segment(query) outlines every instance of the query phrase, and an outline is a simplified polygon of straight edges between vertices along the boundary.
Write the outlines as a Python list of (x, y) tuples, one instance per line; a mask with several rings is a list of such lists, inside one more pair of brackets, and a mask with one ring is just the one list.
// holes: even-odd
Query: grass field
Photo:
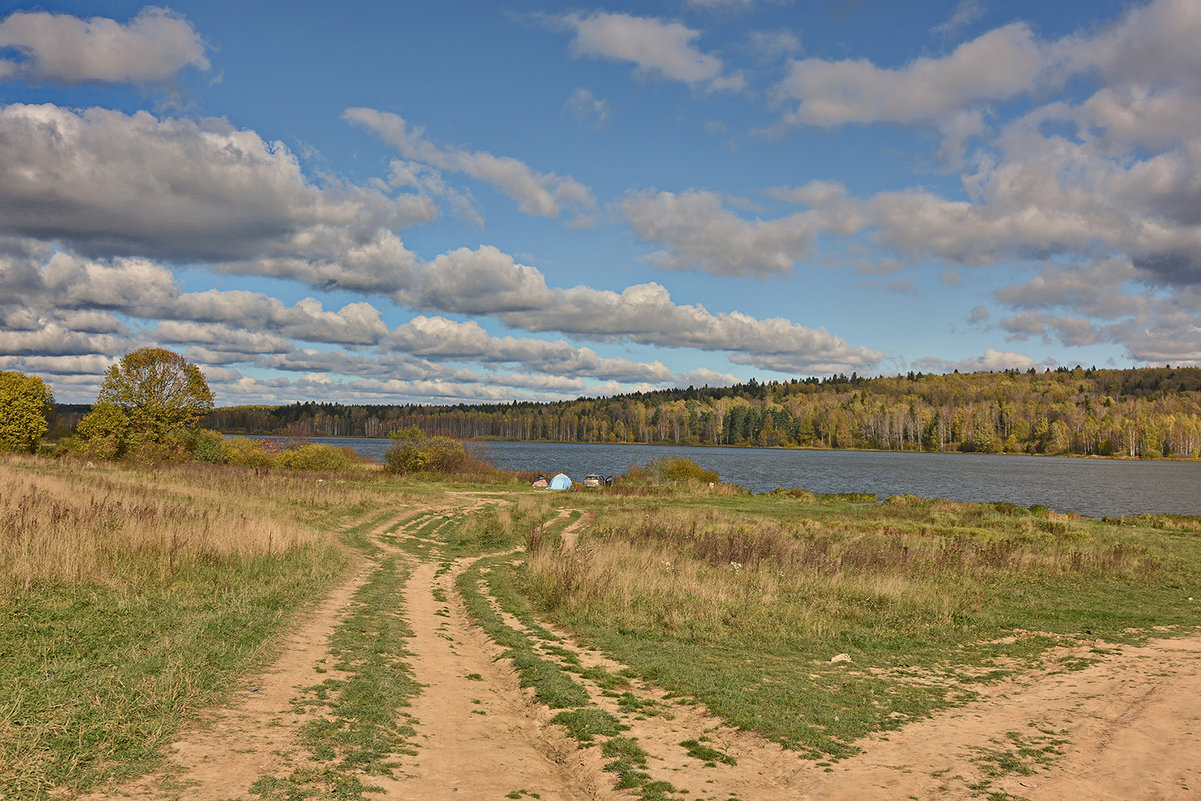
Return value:
[[(727, 490), (540, 493), (521, 484), (458, 485), (359, 474), (355, 479), (199, 464), (155, 469), (10, 458), (0, 461), (0, 797), (39, 799), (55, 791), (82, 792), (153, 769), (181, 725), (228, 696), (236, 678), (266, 663), (282, 631), (332, 587), (358, 553), (389, 567), (364, 587), (357, 614), (393, 613), (410, 563), (496, 553), (459, 577), (459, 591), (482, 626), (507, 649), (523, 680), (582, 741), (604, 721), (580, 694), (579, 667), (556, 657), (556, 630), (570, 633), (679, 697), (699, 700), (720, 716), (816, 759), (845, 758), (865, 734), (893, 729), (969, 698), (976, 687), (1038, 662), (1068, 671), (1088, 663), (1090, 656), (1061, 657), (1065, 644), (1094, 647), (1195, 630), (1200, 624), (1201, 528), (1199, 519), (1153, 516), (1117, 521), (1086, 520), (1005, 505), (951, 503), (900, 496), (872, 506), (797, 491), (753, 496)], [(413, 512), (401, 537), (384, 532), (377, 539), (404, 554), (383, 558), (359, 521), (384, 520), (378, 511), (437, 506), (452, 512)], [(394, 710), (418, 687), (399, 669), (365, 677)], [(641, 779), (638, 746), (612, 731), (604, 744), (632, 787)], [(378, 635), (402, 663), (405, 626), (385, 615)], [(393, 729), (367, 760), (387, 762), (386, 748), (406, 747), (404, 730)], [(331, 741), (312, 748), (342, 755), (362, 746)], [(560, 534), (567, 522), (585, 523), (571, 548)], [(588, 680), (619, 693), (618, 677), (594, 673)], [(468, 491), (477, 507), (468, 517), (452, 511)], [(287, 798), (292, 784), (260, 792), (260, 796)], [(354, 726), (384, 728), (396, 724), (361, 718)], [(497, 609), (523, 622), (521, 632), (504, 623)]]
[[(1090, 521), (1004, 505), (952, 503), (898, 496), (874, 506), (800, 493), (731, 497), (682, 496), (668, 503), (620, 497), (596, 498), (597, 523), (573, 550), (537, 543), (524, 570), (527, 591), (535, 605), (556, 622), (668, 689), (700, 699), (729, 721), (816, 756), (847, 756), (868, 732), (886, 730), (971, 697), (972, 686), (1040, 658), (1056, 645), (1097, 640), (1120, 642), (1201, 624), (1198, 604), (1189, 600), (1201, 586), (1201, 520), (1161, 517), (1115, 522)], [(852, 661), (830, 662), (842, 653)]]
[(82, 791), (104, 782), (140, 774), (157, 761), (183, 720), (228, 696), (231, 678), (263, 662), (273, 637), (296, 612), (315, 601), (347, 565), (346, 555), (322, 528), (359, 508), (362, 497), (344, 494), (330, 482), (281, 474), (250, 481), (244, 470), (93, 468), (27, 459), (0, 462), (0, 796), (13, 799), (42, 799), (53, 787)]

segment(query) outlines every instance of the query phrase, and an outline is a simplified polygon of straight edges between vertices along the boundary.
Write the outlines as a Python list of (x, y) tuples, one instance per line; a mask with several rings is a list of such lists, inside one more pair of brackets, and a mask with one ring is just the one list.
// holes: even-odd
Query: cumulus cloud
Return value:
[(474, 321), (458, 322), (442, 317), (419, 315), (392, 331), (389, 337), (392, 347), (417, 355), (489, 363), (515, 363), (527, 371), (550, 375), (584, 376), (622, 382), (670, 382), (674, 376), (662, 362), (641, 363), (622, 358), (603, 358), (590, 348), (573, 346), (562, 340), (551, 342), (533, 338), (493, 337)]
[(1173, 363), (1196, 363), (1201, 350), (1201, 285), (1175, 287), (1167, 294), (1146, 283), (1146, 275), (1127, 259), (1116, 258), (1081, 264), (1049, 266), (1025, 282), (995, 290), (994, 297), (1014, 312), (998, 323), (1015, 341), (1036, 337), (1045, 343), (1059, 343), (1072, 346), (1115, 344), (1122, 346), (1133, 361), (1152, 364)]
[(69, 243), (78, 252), (93, 256), (136, 256), (182, 261), (246, 259), (277, 254), (308, 258), (342, 252), (371, 238), (379, 229), (429, 219), (429, 209), (386, 196), (374, 189), (342, 185), (320, 188), (307, 181), (294, 155), (282, 143), (265, 141), (252, 131), (237, 129), (222, 120), (158, 119), (145, 111), (130, 115), (98, 108), (76, 111), (52, 105), (8, 105), (0, 109), (0, 234)]
[(689, 191), (678, 194), (648, 190), (627, 196), (619, 205), (620, 210), (641, 241), (666, 245), (667, 249), (654, 252), (647, 257), (655, 265), (669, 269), (695, 268), (721, 275), (749, 275), (761, 278), (791, 270), (796, 262), (807, 255), (817, 232), (817, 222), (811, 214), (803, 212), (779, 219), (747, 221), (725, 210), (721, 194), (704, 191)]
[(698, 387), (725, 387), (743, 383), (742, 380), (731, 374), (718, 372), (703, 367), (680, 374), (679, 383), (684, 385)]
[(636, 64), (638, 74), (683, 82), (695, 88), (717, 91), (726, 90), (739, 91), (745, 88), (745, 78), (739, 73), (727, 73), (723, 61), (715, 55), (701, 51), (693, 44), (700, 36), (700, 32), (677, 22), (670, 22), (655, 18), (597, 11), (588, 15), (570, 14), (558, 18), (559, 22), (576, 32), (571, 47), (574, 56), (599, 58)]
[(1014, 23), (986, 33), (958, 47), (944, 58), (922, 57), (901, 68), (881, 68), (865, 60), (833, 61), (811, 58), (793, 62), (786, 77), (772, 90), (779, 103), (799, 102), (796, 110), (785, 116), (785, 123), (832, 127), (853, 122), (913, 122), (940, 118), (970, 103), (1004, 100), (1031, 90), (1047, 65), (1047, 57), (1036, 41), (1030, 27), (1023, 23)]
[(343, 113), (345, 119), (372, 132), (397, 149), (404, 158), (428, 164), (440, 169), (463, 173), (491, 185), (518, 201), (521, 210), (529, 215), (556, 218), (564, 207), (580, 214), (592, 211), (596, 204), (589, 188), (569, 176), (560, 176), (553, 173), (539, 173), (523, 162), (511, 157), (435, 144), (426, 139), (422, 128), (409, 126), (406, 120), (398, 115), (367, 108), (350, 108)]
[[(1201, 82), (1201, 54), (1194, 44), (1201, 36), (1201, 15), (1194, 0), (1154, 0), (1146, 5), (1133, 7), (1118, 22), (1095, 31), (1082, 31), (1052, 41), (1037, 38), (1028, 24), (1018, 21), (986, 32), (942, 56), (917, 58), (901, 68), (882, 67), (865, 60), (829, 60), (812, 58), (793, 61), (787, 76), (772, 89), (776, 102), (797, 107), (783, 117), (784, 125), (838, 126), (849, 123), (938, 123), (959, 112), (1061, 86), (1074, 75), (1094, 76), (1110, 86), (1142, 86), (1184, 83), (1196, 88)], [(951, 20), (933, 30), (949, 33), (974, 19), (981, 9), (976, 0), (962, 0)]]
[(587, 287), (550, 288), (538, 269), (517, 263), (513, 257), (489, 245), (473, 250), (462, 248), (439, 256), (415, 270), (408, 284), (392, 296), (395, 301), (413, 308), (460, 314), (492, 316), (510, 328), (539, 332), (558, 332), (598, 340), (625, 340), (657, 346), (733, 352), (739, 363), (761, 366), (790, 364), (792, 372), (830, 372), (818, 367), (837, 365), (833, 371), (864, 368), (882, 359), (880, 351), (852, 346), (824, 329), (812, 329), (781, 318), (760, 319), (736, 312), (715, 314), (698, 305), (677, 305), (663, 286), (653, 283), (635, 285), (618, 292)]
[(962, 373), (987, 372), (998, 372), (1006, 370), (1019, 370), (1024, 371), (1033, 367), (1052, 366), (1046, 363), (1041, 364), (1028, 355), (1010, 351), (999, 351), (989, 348), (981, 355), (960, 360), (947, 360), (933, 357), (914, 360), (911, 365), (922, 372), (949, 373), (957, 370)]
[(124, 83), (145, 84), (166, 82), (187, 66), (207, 71), (210, 66), (205, 54), (206, 46), (187, 19), (166, 9), (148, 6), (126, 24), (102, 16), (85, 19), (62, 13), (16, 11), (0, 22), (0, 49), (9, 48), (19, 52), (21, 59), (0, 59), (0, 78), (15, 78), (32, 82), (75, 84), (92, 82), (111, 84)]

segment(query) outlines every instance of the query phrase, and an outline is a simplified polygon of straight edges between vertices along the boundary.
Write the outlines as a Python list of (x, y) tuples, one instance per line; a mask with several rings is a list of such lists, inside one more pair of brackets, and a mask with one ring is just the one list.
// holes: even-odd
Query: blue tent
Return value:
[(572, 480), (566, 475), (561, 473), (554, 476), (549, 483), (549, 488), (553, 490), (566, 490), (572, 488)]

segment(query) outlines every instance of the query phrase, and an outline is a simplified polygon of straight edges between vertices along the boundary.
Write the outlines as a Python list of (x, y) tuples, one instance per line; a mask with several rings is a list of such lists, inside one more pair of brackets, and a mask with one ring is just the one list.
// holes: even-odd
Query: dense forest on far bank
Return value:
[(672, 389), (550, 403), (519, 402), (475, 405), (348, 405), (308, 402), (282, 406), (242, 406), (218, 408), (203, 421), (205, 426), (228, 433), (304, 436), (385, 436), (398, 429), (415, 425), (428, 434), (468, 438), (534, 441), (880, 449), (889, 450), (1072, 454), (1148, 458), (1201, 456), (1201, 368), (1077, 369), (939, 375), (911, 373), (905, 376), (866, 378), (855, 375), (699, 388)]

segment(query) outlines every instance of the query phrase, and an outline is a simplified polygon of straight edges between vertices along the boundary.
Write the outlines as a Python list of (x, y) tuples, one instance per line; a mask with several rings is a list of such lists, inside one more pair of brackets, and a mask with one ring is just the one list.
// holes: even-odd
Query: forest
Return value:
[(349, 405), (306, 402), (280, 406), (240, 406), (219, 408), (205, 418), (203, 425), (225, 433), (381, 437), (415, 425), (427, 434), (476, 439), (601, 443), (626, 443), (1092, 455), (1134, 458), (1201, 458), (1201, 368), (1088, 369), (1079, 367), (1045, 371), (927, 374), (867, 378), (856, 375), (746, 383), (728, 387), (693, 387), (548, 403), (520, 402), (473, 405)]

